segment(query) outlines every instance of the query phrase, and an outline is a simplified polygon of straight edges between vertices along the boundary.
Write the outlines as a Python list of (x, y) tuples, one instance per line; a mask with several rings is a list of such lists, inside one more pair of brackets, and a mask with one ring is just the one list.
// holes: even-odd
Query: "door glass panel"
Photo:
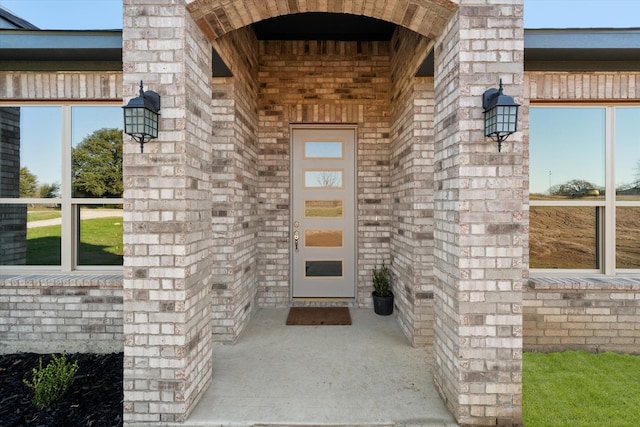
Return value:
[(342, 218), (343, 214), (343, 204), (342, 200), (307, 200), (305, 203), (305, 211), (304, 216), (308, 218)]
[(312, 260), (310, 261), (305, 261), (305, 276), (310, 277), (342, 277), (342, 261), (337, 260), (333, 261), (321, 260)]
[(305, 247), (342, 247), (343, 245), (342, 230), (305, 230)]
[(305, 152), (304, 154), (305, 158), (335, 158), (339, 159), (343, 157), (343, 146), (342, 142), (305, 142)]
[(334, 171), (326, 170), (324, 171), (305, 171), (305, 187), (310, 188), (342, 188), (343, 184), (343, 171)]

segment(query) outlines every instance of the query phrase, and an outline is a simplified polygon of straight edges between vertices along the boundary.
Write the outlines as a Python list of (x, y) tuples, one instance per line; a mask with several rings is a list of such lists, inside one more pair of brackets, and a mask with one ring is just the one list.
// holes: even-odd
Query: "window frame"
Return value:
[(72, 194), (72, 112), (72, 107), (122, 107), (122, 103), (111, 101), (60, 101), (42, 102), (34, 101), (0, 102), (0, 107), (60, 107), (62, 124), (61, 129), (61, 168), (60, 197), (54, 198), (0, 198), (0, 204), (26, 205), (33, 204), (59, 204), (61, 211), (61, 230), (60, 265), (0, 265), (3, 271), (11, 271), (23, 273), (27, 271), (65, 273), (82, 272), (108, 273), (123, 272), (123, 265), (78, 265), (78, 257), (80, 214), (78, 208), (83, 205), (103, 205), (107, 204), (122, 205), (124, 210), (124, 198), (74, 198)]
[[(564, 102), (560, 103), (538, 102), (531, 102), (530, 109), (541, 108), (566, 108), (579, 109), (599, 108), (605, 110), (604, 160), (605, 164), (605, 195), (604, 200), (579, 200), (574, 201), (560, 200), (533, 200), (529, 192), (529, 207), (593, 207), (598, 209), (597, 240), (596, 254), (598, 258), (599, 268), (593, 269), (568, 269), (530, 268), (532, 277), (551, 276), (584, 276), (584, 274), (610, 276), (636, 276), (640, 273), (640, 269), (628, 269), (616, 268), (616, 253), (617, 249), (616, 232), (616, 207), (631, 207), (640, 208), (640, 201), (618, 201), (616, 191), (616, 154), (615, 150), (616, 140), (616, 123), (615, 109), (620, 108), (640, 108), (640, 103), (634, 102), (586, 102), (578, 103)], [(529, 133), (532, 127), (529, 122)]]

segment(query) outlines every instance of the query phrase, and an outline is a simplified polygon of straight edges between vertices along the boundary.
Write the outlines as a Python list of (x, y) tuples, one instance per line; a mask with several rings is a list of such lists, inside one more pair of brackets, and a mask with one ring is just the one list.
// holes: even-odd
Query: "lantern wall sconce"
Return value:
[(499, 89), (491, 88), (484, 92), (483, 97), (484, 118), (485, 126), (485, 136), (490, 137), (498, 142), (498, 151), (501, 151), (502, 142), (510, 135), (517, 131), (517, 120), (519, 104), (515, 103), (514, 99), (510, 96), (503, 94), (503, 90), (502, 79), (500, 79)]
[(151, 139), (157, 138), (158, 134), (158, 128), (160, 104), (160, 95), (153, 91), (143, 91), (143, 83), (141, 80), (140, 85), (139, 96), (130, 100), (126, 106), (123, 106), (124, 114), (124, 132), (129, 135), (140, 144), (141, 153), (143, 154), (144, 144)]

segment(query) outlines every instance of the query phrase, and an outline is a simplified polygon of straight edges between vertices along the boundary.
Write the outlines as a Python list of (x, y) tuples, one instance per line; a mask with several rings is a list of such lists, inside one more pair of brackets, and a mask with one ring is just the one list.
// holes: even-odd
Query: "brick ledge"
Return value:
[(528, 288), (535, 290), (549, 290), (553, 291), (572, 290), (614, 291), (640, 291), (640, 278), (624, 277), (537, 277), (528, 279)]
[(31, 273), (29, 274), (0, 274), (0, 283), (7, 287), (44, 287), (67, 286), (96, 287), (121, 289), (123, 285), (123, 273), (82, 273), (78, 274), (50, 273)]

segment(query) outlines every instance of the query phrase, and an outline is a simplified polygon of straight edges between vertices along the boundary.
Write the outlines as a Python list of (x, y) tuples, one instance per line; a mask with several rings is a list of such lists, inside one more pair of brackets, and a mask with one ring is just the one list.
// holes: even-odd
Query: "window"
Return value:
[(531, 106), (530, 114), (530, 268), (535, 269), (550, 269), (568, 272), (595, 272), (610, 275), (637, 272), (640, 267), (640, 134), (637, 130), (640, 119), (640, 106)]
[(0, 105), (0, 265), (33, 270), (43, 269), (67, 272), (75, 270), (110, 270), (121, 267), (123, 255), (122, 194), (122, 111), (120, 106), (92, 106), (82, 105)]

